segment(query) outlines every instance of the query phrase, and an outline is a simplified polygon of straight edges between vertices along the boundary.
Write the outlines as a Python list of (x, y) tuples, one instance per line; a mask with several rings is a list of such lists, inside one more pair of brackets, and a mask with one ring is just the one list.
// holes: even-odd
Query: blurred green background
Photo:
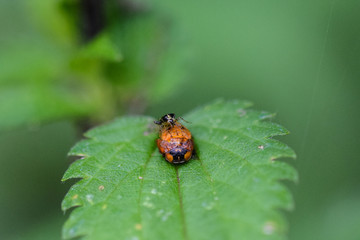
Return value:
[(66, 155), (71, 146), (80, 139), (83, 131), (95, 125), (124, 114), (145, 114), (158, 117), (167, 112), (174, 112), (181, 115), (216, 98), (251, 100), (255, 104), (255, 108), (277, 113), (276, 121), (291, 130), (291, 135), (280, 138), (296, 151), (298, 157), (292, 164), (299, 170), (300, 180), (298, 184), (287, 183), (293, 193), (296, 206), (294, 211), (286, 214), (289, 220), (289, 240), (316, 239), (360, 239), (360, 165), (358, 150), (360, 134), (360, 98), (360, 2), (356, 0), (250, 1), (188, 1), (112, 1), (70, 0), (60, 1), (20, 0), (12, 1), (0, 0), (0, 150), (0, 239), (60, 239), (61, 227), (67, 216), (60, 211), (60, 203), (71, 183), (62, 184), (60, 180), (70, 161)]

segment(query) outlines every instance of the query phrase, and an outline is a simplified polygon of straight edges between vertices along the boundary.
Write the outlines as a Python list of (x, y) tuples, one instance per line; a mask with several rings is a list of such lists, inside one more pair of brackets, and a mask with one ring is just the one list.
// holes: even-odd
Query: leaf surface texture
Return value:
[(71, 187), (62, 204), (63, 211), (76, 206), (63, 228), (63, 237), (67, 239), (80, 236), (84, 239), (195, 239), (284, 239), (286, 235), (286, 222), (279, 209), (291, 209), (293, 204), (291, 194), (279, 180), (297, 180), (297, 172), (289, 165), (276, 159), (283, 157), (295, 157), (294, 153), (289, 147), (271, 137), (288, 134), (287, 130), (278, 124), (268, 121), (273, 115), (268, 113), (247, 109), (251, 104), (247, 102), (219, 100), (210, 105), (194, 110), (183, 117), (191, 123), (184, 123), (193, 134), (196, 150), (196, 158), (181, 166), (174, 166), (166, 162), (156, 148), (155, 140), (157, 136), (152, 117), (124, 117), (89, 131), (86, 135), (87, 139), (80, 142), (71, 150), (70, 155), (83, 157), (71, 165), (63, 177), (64, 181), (71, 178), (81, 178), (81, 180)]

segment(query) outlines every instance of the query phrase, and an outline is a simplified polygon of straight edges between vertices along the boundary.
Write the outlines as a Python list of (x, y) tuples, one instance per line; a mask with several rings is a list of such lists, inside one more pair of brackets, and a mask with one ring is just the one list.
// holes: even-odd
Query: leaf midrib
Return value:
[(176, 173), (176, 177), (178, 189), (179, 207), (180, 210), (181, 222), (183, 226), (183, 236), (184, 240), (188, 240), (188, 233), (186, 225), (186, 220), (185, 215), (183, 202), (181, 190), (180, 178), (179, 175), (178, 166), (175, 166)]
[[(140, 186), (138, 201), (138, 212), (140, 224), (142, 224), (141, 207), (140, 205), (141, 201), (142, 190), (144, 183), (145, 179), (146, 168), (151, 158), (155, 151), (157, 150), (152, 150), (150, 155), (145, 162), (145, 164), (144, 165), (140, 165), (135, 168), (127, 173), (128, 174), (125, 174), (121, 180), (117, 182), (114, 188), (107, 196), (102, 202), (107, 202), (114, 192), (118, 190), (121, 183), (125, 180), (126, 180), (127, 176), (133, 173), (134, 172), (139, 170), (139, 168), (142, 168), (143, 174), (141, 174), (143, 178), (141, 181)], [(98, 218), (97, 217), (97, 222), (102, 222), (99, 220), (102, 220), (104, 218), (104, 214), (102, 217)], [(142, 239), (144, 239), (143, 232), (141, 229)], [(96, 228), (95, 229), (94, 227), (92, 232), (94, 232)], [(154, 147), (152, 147), (152, 149), (156, 148)]]

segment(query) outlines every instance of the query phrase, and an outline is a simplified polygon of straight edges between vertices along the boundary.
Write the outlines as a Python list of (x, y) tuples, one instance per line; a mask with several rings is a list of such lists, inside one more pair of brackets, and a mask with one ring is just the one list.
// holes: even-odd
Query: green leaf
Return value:
[(287, 179), (295, 181), (297, 177), (296, 171), (286, 163), (274, 159), (282, 157), (295, 157), (294, 152), (284, 144), (271, 137), (285, 134), (289, 132), (278, 124), (267, 121), (273, 114), (246, 109), (251, 105), (247, 102), (230, 102), (219, 101), (194, 111), (183, 117), (192, 123), (186, 124), (193, 134), (197, 154), (197, 158), (182, 166), (174, 166), (166, 162), (157, 150), (155, 143), (158, 134), (151, 131), (154, 119), (146, 117), (123, 117), (103, 126), (98, 127), (86, 133), (87, 139), (80, 142), (71, 150), (70, 155), (84, 157), (72, 164), (63, 177), (63, 181), (72, 178), (83, 178), (69, 190), (61, 206), (64, 211), (72, 207), (76, 207), (63, 227), (63, 237), (67, 239), (80, 236), (84, 239), (261, 239), (284, 239), (286, 231), (286, 222), (279, 209), (291, 209), (293, 204), (291, 195), (279, 180)]

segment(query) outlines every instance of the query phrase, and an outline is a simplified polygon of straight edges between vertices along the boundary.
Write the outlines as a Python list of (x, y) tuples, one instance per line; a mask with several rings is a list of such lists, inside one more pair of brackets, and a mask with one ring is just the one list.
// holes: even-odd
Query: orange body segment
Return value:
[(193, 151), (193, 145), (192, 136), (189, 130), (184, 126), (176, 119), (174, 118), (174, 114), (168, 114), (164, 116), (160, 120), (154, 123), (160, 125), (159, 134), (159, 139), (157, 139), (157, 145), (159, 149), (160, 153), (164, 155), (166, 160), (171, 163), (176, 164), (187, 162), (191, 158)]

